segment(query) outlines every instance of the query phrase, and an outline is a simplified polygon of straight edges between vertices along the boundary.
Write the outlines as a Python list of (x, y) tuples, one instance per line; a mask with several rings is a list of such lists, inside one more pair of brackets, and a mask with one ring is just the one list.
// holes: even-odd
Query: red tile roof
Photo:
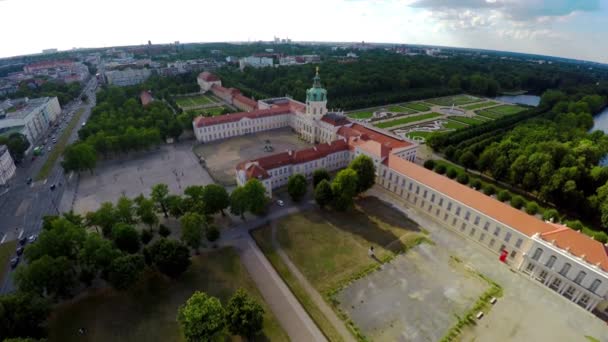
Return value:
[(52, 60), (48, 61), (43, 61), (29, 64), (25, 67), (27, 71), (28, 70), (34, 70), (50, 68), (54, 68), (60, 66), (67, 66), (73, 64), (74, 62), (70, 60)]
[(199, 78), (205, 81), (210, 82), (214, 81), (218, 81), (220, 80), (218, 76), (209, 72), (206, 71), (199, 74), (198, 77)]
[(200, 127), (239, 121), (244, 118), (254, 119), (271, 116), (291, 113), (291, 107), (280, 106), (282, 107), (275, 107), (267, 109), (260, 109), (249, 112), (242, 112), (210, 117), (204, 117), (200, 116), (195, 119), (196, 127)]
[(240, 91), (238, 89), (232, 88), (225, 88), (225, 87), (214, 84), (211, 88), (214, 92), (216, 91), (221, 93), (234, 95), (239, 94), (240, 94)]
[(392, 136), (388, 134), (362, 125), (355, 122), (351, 127), (353, 129), (368, 137), (368, 139), (374, 140), (392, 149), (395, 148), (401, 148), (406, 147), (414, 145), (413, 144), (396, 137)]
[(345, 117), (337, 114), (331, 113), (324, 115), (321, 119), (321, 120), (334, 126), (342, 126), (350, 123), (350, 121)]
[(152, 102), (153, 100), (153, 98), (149, 91), (142, 91), (140, 94), (140, 99), (143, 106), (145, 106)]
[(571, 254), (584, 259), (587, 262), (594, 265), (598, 264), (603, 270), (608, 271), (608, 253), (605, 245), (587, 236), (564, 225), (549, 223), (548, 225), (554, 227), (554, 230), (544, 233), (540, 235), (542, 239), (553, 244), (558, 247), (567, 251)]
[(387, 164), (389, 168), (399, 173), (411, 178), (472, 208), (498, 221), (515, 229), (528, 236), (532, 236), (536, 233), (542, 234), (555, 230), (552, 226), (543, 221), (536, 218), (484, 194), (425, 168), (394, 155), (389, 155)]
[(241, 102), (241, 103), (254, 109), (257, 108), (257, 101), (247, 97), (240, 94), (236, 94), (238, 95), (235, 95), (233, 100), (236, 101)]

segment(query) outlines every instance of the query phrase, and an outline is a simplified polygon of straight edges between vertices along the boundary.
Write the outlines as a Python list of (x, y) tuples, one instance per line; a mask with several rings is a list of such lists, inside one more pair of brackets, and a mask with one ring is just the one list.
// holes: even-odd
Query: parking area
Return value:
[(369, 339), (376, 341), (438, 341), (456, 321), (456, 316), (462, 316), (489, 286), (472, 272), (466, 270), (462, 264), (451, 260), (448, 251), (440, 247), (427, 244), (421, 244), (400, 256), (377, 272), (355, 282), (345, 289), (337, 296), (341, 309), (345, 311)]
[(207, 172), (202, 168), (192, 150), (192, 145), (188, 143), (174, 145), (163, 145), (160, 149), (138, 154), (134, 157), (100, 163), (93, 174), (83, 172), (75, 195), (74, 206), (74, 211), (81, 214), (98, 209), (100, 204), (106, 201), (114, 202), (122, 195), (129, 197), (135, 197), (140, 194), (149, 195), (152, 186), (159, 183), (167, 184), (171, 193), (181, 194), (186, 186), (193, 185), (205, 185), (213, 182)]
[[(586, 335), (601, 341), (608, 341), (608, 328), (605, 322), (559, 295), (498, 261), (498, 256), (483, 247), (468, 240), (431, 219), (417, 209), (408, 207), (404, 202), (376, 186), (369, 193), (392, 203), (398, 209), (429, 231), (431, 240), (436, 244), (436, 251), (444, 251), (461, 259), (465, 265), (473, 268), (502, 286), (504, 295), (484, 317), (475, 325), (465, 329), (461, 340), (481, 342), (490, 341), (576, 341), (587, 342)], [(432, 302), (428, 306), (434, 308), (436, 304)], [(442, 313), (433, 311), (434, 316)], [(435, 257), (436, 253), (427, 257)], [(395, 286), (399, 285), (395, 279)], [(405, 307), (403, 311), (410, 311)]]
[(235, 179), (235, 168), (238, 163), (245, 160), (249, 160), (270, 155), (288, 150), (296, 150), (312, 146), (302, 140), (289, 128), (281, 128), (273, 130), (246, 135), (198, 145), (194, 149), (195, 154), (204, 161), (204, 165), (213, 179), (217, 182), (225, 186), (232, 186), (236, 184)]

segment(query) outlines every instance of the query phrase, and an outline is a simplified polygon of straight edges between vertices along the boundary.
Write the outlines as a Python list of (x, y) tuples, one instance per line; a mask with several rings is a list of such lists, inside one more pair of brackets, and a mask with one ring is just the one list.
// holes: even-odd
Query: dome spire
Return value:
[(319, 66), (316, 67), (316, 72), (315, 76), (313, 80), (314, 80), (313, 85), (314, 88), (321, 88), (320, 78), (319, 73)]

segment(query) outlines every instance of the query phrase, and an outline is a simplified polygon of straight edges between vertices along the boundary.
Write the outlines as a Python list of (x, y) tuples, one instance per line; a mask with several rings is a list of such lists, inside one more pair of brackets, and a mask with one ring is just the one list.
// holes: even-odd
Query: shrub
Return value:
[(162, 237), (166, 237), (170, 235), (171, 233), (170, 229), (166, 226), (164, 224), (160, 224), (159, 229), (159, 233)]
[(447, 147), (444, 152), (447, 159), (452, 160), (454, 154), (456, 150), (455, 147), (454, 147), (450, 145), (450, 146)]
[(547, 221), (551, 221), (552, 218), (554, 222), (557, 222), (559, 218), (559, 214), (557, 210), (555, 209), (548, 209), (544, 211), (543, 216), (543, 220)]
[(430, 170), (433, 170), (436, 164), (434, 160), (430, 159), (428, 160), (426, 160), (423, 165), (424, 167)]
[(605, 232), (601, 231), (599, 232), (595, 232), (592, 234), (594, 239), (604, 244), (608, 242), (608, 236)]
[(208, 241), (212, 242), (217, 240), (220, 236), (220, 232), (218, 228), (216, 226), (212, 225), (206, 231), (206, 237)]
[(517, 195), (513, 197), (512, 197), (510, 202), (511, 206), (517, 209), (521, 209), (525, 204), (525, 200), (521, 196)]
[(469, 176), (467, 174), (463, 173), (457, 176), (457, 181), (462, 184), (468, 184), (469, 180)]
[(143, 244), (145, 245), (149, 243), (152, 240), (153, 236), (153, 231), (149, 229), (144, 229), (141, 233), (140, 237)]
[(584, 228), (583, 224), (578, 220), (570, 220), (565, 222), (565, 224), (569, 227), (575, 230), (580, 231)]
[(511, 195), (507, 190), (502, 190), (498, 193), (497, 197), (500, 201), (505, 202), (510, 200), (512, 196)]
[(496, 193), (496, 189), (493, 185), (489, 184), (485, 184), (487, 185), (483, 186), (483, 190), (484, 194), (488, 195), (489, 196), (493, 195)]
[(448, 178), (453, 179), (457, 177), (458, 176), (458, 172), (453, 168), (448, 168), (448, 169), (446, 174)]
[(482, 187), (482, 182), (478, 179), (473, 179), (470, 184), (471, 186), (477, 190), (480, 190)]
[(526, 213), (531, 214), (529, 215), (534, 215), (538, 213), (539, 207), (537, 203), (533, 201), (529, 202), (528, 202), (525, 208)]
[(441, 164), (437, 164), (434, 169), (435, 172), (439, 174), (445, 174), (447, 167), (445, 165)]

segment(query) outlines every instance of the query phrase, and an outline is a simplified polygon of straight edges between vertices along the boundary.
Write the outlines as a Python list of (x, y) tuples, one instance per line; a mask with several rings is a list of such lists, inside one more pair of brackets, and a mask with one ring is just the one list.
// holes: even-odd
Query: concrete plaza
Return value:
[(207, 172), (202, 168), (192, 150), (192, 146), (190, 142), (172, 145), (163, 145), (157, 150), (138, 153), (135, 157), (109, 161), (98, 165), (93, 175), (87, 172), (81, 173), (80, 182), (77, 188), (73, 209), (77, 213), (83, 214), (87, 212), (96, 210), (102, 203), (108, 201), (114, 203), (122, 195), (132, 198), (142, 194), (148, 196), (153, 185), (160, 183), (167, 184), (171, 193), (182, 194), (185, 187), (192, 185), (205, 185), (213, 182)]

